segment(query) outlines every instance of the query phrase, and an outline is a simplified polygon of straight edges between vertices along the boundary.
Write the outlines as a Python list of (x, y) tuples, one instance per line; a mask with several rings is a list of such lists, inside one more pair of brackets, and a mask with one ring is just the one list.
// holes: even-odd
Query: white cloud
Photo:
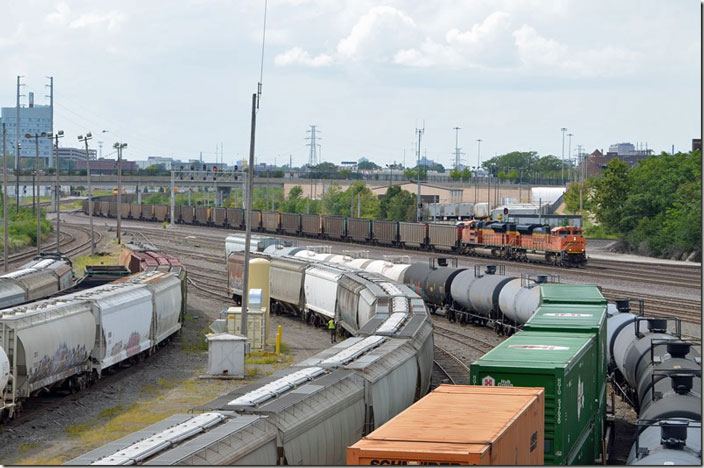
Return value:
[(474, 24), (470, 30), (462, 32), (455, 28), (448, 31), (446, 35), (446, 41), (450, 44), (456, 44), (468, 47), (481, 47), (487, 42), (497, 38), (501, 33), (505, 33), (508, 29), (510, 25), (510, 18), (509, 14), (502, 11), (492, 12), (482, 23)]
[(623, 48), (608, 46), (599, 49), (579, 50), (571, 51), (569, 47), (554, 40), (541, 35), (532, 27), (525, 25), (513, 33), (519, 57), (522, 63), (527, 71), (540, 74), (576, 77), (599, 77), (616, 76), (634, 72), (639, 56), (636, 52)]
[(414, 20), (400, 10), (389, 6), (379, 6), (371, 9), (359, 19), (352, 29), (349, 35), (337, 43), (337, 51), (339, 59), (354, 60), (373, 59), (383, 61), (389, 61), (402, 46), (406, 46), (412, 41), (416, 41), (422, 37)]
[(297, 65), (303, 65), (313, 67), (321, 67), (326, 66), (332, 63), (332, 57), (326, 54), (321, 54), (317, 56), (313, 57), (306, 51), (299, 47), (295, 47), (282, 54), (277, 55), (274, 60), (274, 61), (277, 66)]
[(71, 13), (71, 9), (67, 4), (63, 2), (59, 2), (56, 6), (54, 11), (45, 16), (45, 21), (51, 24), (55, 24), (59, 25), (64, 24), (68, 21)]
[(81, 15), (70, 23), (69, 27), (73, 29), (77, 29), (106, 23), (107, 30), (111, 31), (117, 28), (125, 19), (125, 15), (117, 10), (113, 10), (106, 13), (86, 13)]

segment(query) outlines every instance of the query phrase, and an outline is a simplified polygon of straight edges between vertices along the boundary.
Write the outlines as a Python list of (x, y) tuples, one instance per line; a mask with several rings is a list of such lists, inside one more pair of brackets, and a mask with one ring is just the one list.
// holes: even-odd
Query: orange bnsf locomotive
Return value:
[(507, 222), (497, 222), (473, 220), (457, 224), (461, 235), (460, 245), (460, 252), (469, 255), (486, 255), (519, 261), (542, 261), (562, 266), (581, 266), (586, 264), (586, 242), (582, 234), (582, 228), (569, 226), (552, 227), (540, 224), (518, 224)]

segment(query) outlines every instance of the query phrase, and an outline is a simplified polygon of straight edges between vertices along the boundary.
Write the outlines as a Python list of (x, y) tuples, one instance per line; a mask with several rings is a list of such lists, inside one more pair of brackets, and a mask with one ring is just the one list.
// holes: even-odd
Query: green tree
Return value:
[(451, 180), (454, 181), (458, 181), (461, 179), (463, 179), (463, 172), (457, 169), (453, 169), (449, 174)]
[[(575, 182), (568, 185), (568, 187), (563, 197), (567, 211), (573, 213), (579, 212), (580, 186), (580, 182)], [(594, 183), (594, 178), (589, 178), (583, 182), (582, 201), (583, 210), (590, 212), (592, 211), (592, 205), (590, 197), (591, 188)]]
[(380, 169), (380, 166), (379, 166), (375, 163), (371, 161), (362, 161), (357, 164), (358, 169), (363, 170), (373, 170)]
[(466, 167), (462, 170), (461, 175), (461, 180), (464, 182), (471, 180), (472, 174), (468, 167), (467, 169)]
[(402, 221), (410, 222), (415, 221), (416, 213), (416, 195), (402, 189), (398, 186), (393, 186), (388, 188), (386, 193), (381, 202), (379, 208), (379, 218), (387, 220)]
[[(418, 166), (414, 167), (416, 168), (404, 170), (404, 174), (405, 178), (409, 180), (416, 180), (418, 177)], [(427, 180), (427, 166), (420, 166), (420, 180)]]
[(595, 189), (590, 198), (596, 218), (609, 232), (620, 232), (623, 206), (629, 190), (627, 177), (629, 169), (627, 165), (619, 159), (615, 158), (610, 161), (603, 172), (602, 177), (595, 182)]

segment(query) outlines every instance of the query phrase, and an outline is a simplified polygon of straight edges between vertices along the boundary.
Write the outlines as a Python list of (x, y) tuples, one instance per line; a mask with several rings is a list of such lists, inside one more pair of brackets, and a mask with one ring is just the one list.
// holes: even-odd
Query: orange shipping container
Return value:
[(544, 388), (462, 386), (442, 385), (370, 434), (347, 449), (347, 465), (438, 465), (544, 465)]

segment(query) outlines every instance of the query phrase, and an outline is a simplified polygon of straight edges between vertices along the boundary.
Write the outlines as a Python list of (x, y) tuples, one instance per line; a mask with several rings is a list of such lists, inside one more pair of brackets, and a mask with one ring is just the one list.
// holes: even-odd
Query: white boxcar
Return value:
[(145, 285), (124, 283), (112, 283), (71, 295), (79, 298), (88, 299), (92, 302), (93, 310), (99, 329), (99, 334), (91, 357), (97, 360), (99, 370), (104, 369), (122, 361), (151, 347), (152, 343), (150, 336), (153, 310), (152, 295)]
[(322, 265), (315, 265), (307, 270), (305, 276), (304, 285), (306, 305), (307, 309), (318, 313), (328, 318), (335, 318), (336, 302), (337, 295), (338, 281), (342, 274), (340, 270)]
[(78, 300), (48, 300), (7, 309), (0, 313), (0, 346), (7, 352), (9, 360), (12, 364), (11, 372), (13, 380), (12, 395), (9, 403), (14, 403), (16, 399), (28, 397), (33, 391), (62, 381), (87, 369), (89, 354), (95, 343), (96, 326), (89, 302)]

